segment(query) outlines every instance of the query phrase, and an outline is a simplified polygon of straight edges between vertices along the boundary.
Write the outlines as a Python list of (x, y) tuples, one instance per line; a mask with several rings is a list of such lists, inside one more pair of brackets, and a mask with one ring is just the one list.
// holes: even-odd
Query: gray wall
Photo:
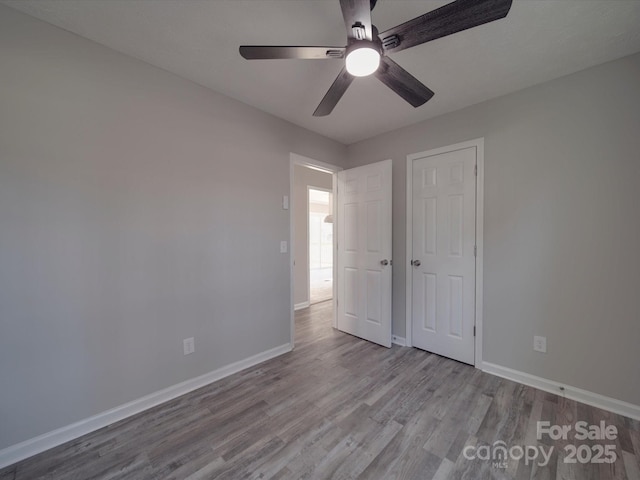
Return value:
[(331, 190), (333, 185), (333, 175), (299, 165), (294, 165), (294, 190), (293, 194), (294, 216), (294, 238), (295, 246), (294, 253), (295, 257), (294, 274), (294, 304), (301, 304), (309, 301), (309, 251), (308, 228), (308, 207), (307, 186)]
[[(289, 257), (279, 253), (279, 241), (289, 239), (289, 214), (282, 207), (282, 196), (289, 193), (289, 152), (340, 165), (345, 160), (345, 147), (182, 79), (0, 5), (0, 386), (0, 449), (288, 342), (290, 331)], [(182, 355), (182, 339), (195, 336), (195, 354)]]
[[(405, 269), (408, 261), (405, 250), (406, 155), (484, 136), (485, 140), (484, 307), (484, 360), (640, 405), (640, 303), (637, 298), (640, 285), (640, 104), (640, 55), (635, 55), (349, 146), (349, 167), (393, 158), (394, 188), (394, 265), (393, 294), (394, 334), (405, 335)], [(547, 336), (548, 354), (539, 354), (532, 350), (533, 335)]]

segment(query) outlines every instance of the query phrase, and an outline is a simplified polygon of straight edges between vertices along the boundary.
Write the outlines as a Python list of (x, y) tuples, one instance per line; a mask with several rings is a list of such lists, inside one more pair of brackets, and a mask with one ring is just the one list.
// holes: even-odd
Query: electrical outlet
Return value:
[(280, 242), (280, 253), (287, 253), (288, 249), (288, 245), (287, 241), (284, 241), (284, 240)]
[(191, 338), (184, 339), (183, 342), (183, 349), (184, 355), (186, 355), (194, 353), (195, 349), (194, 337), (189, 337)]
[(547, 351), (546, 337), (538, 336), (534, 336), (534, 342), (533, 346), (534, 350), (542, 353), (546, 353)]

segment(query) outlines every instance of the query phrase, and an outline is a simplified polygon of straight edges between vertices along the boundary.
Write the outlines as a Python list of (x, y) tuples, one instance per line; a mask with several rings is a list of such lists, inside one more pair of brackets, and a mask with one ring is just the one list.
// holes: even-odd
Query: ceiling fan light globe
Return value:
[(358, 77), (363, 77), (373, 74), (378, 69), (380, 62), (380, 54), (376, 49), (366, 46), (351, 50), (346, 56), (345, 63), (347, 71), (352, 75)]

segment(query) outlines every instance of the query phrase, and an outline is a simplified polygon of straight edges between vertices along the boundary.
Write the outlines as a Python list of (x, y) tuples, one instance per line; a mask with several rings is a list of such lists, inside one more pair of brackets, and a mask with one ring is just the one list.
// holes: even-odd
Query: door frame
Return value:
[(413, 250), (413, 191), (413, 161), (417, 159), (451, 152), (472, 147), (476, 148), (477, 175), (476, 180), (476, 244), (477, 250), (475, 276), (475, 345), (474, 364), (476, 368), (480, 368), (482, 364), (483, 312), (483, 222), (484, 200), (484, 137), (475, 139), (443, 147), (408, 155), (406, 166), (407, 170), (406, 185), (406, 269), (406, 345), (412, 347), (412, 306), (413, 270), (409, 268), (410, 254)]
[[(334, 221), (333, 252), (333, 287), (334, 293), (332, 301), (333, 303), (333, 317), (332, 324), (335, 329), (337, 325), (337, 310), (336, 305), (337, 297), (335, 293), (337, 286), (337, 269), (335, 266), (337, 259), (337, 224), (337, 210), (336, 206), (337, 182), (337, 173), (344, 168), (332, 164), (312, 159), (296, 153), (290, 152), (289, 171), (289, 266), (290, 273), (289, 276), (290, 290), (289, 294), (290, 314), (290, 343), (292, 350), (295, 346), (295, 316), (294, 293), (294, 270), (295, 248), (294, 213), (295, 205), (293, 200), (294, 190), (294, 166), (297, 165), (318, 170), (332, 174), (333, 215)], [(308, 214), (307, 216), (307, 230), (308, 228)], [(308, 198), (306, 208), (308, 209)]]

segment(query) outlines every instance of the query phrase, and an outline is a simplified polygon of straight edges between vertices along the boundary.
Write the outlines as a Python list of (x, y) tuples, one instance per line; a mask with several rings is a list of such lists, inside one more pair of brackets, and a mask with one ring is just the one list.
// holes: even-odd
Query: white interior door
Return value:
[(338, 172), (337, 196), (338, 217), (337, 300), (337, 329), (387, 347), (391, 347), (391, 292), (392, 270), (391, 260), (392, 244), (391, 196), (392, 190), (392, 164), (390, 160)]
[(469, 364), (474, 364), (475, 344), (474, 336), (475, 314), (475, 282), (476, 150), (476, 146), (418, 158), (412, 161), (412, 249), (410, 253), (412, 274), (412, 326), (413, 346)]

